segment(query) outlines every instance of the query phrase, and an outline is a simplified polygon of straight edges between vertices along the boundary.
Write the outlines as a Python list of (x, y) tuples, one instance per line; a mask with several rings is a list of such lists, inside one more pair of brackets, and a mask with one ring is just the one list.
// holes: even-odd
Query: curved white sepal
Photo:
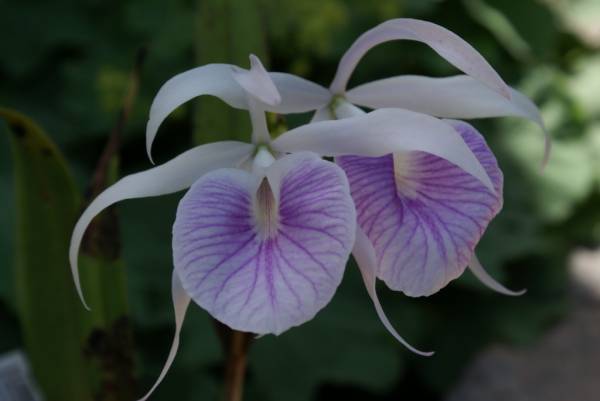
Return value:
[(474, 275), (485, 285), (489, 288), (499, 293), (509, 296), (520, 296), (526, 293), (526, 289), (515, 291), (508, 289), (501, 284), (497, 281), (491, 276), (487, 272), (483, 267), (475, 254), (473, 254), (471, 261), (469, 264), (469, 268)]
[(366, 32), (358, 38), (342, 57), (330, 89), (335, 94), (344, 93), (349, 79), (359, 61), (370, 49), (379, 44), (393, 40), (412, 40), (421, 42), (427, 45), (454, 66), (483, 83), (506, 98), (510, 98), (510, 93), (508, 87), (496, 72), (477, 50), (454, 33), (436, 24), (427, 21), (405, 18), (400, 18), (387, 21)]
[(506, 98), (474, 78), (466, 75), (438, 78), (422, 76), (404, 75), (370, 82), (356, 87), (348, 91), (346, 97), (350, 102), (363, 106), (375, 109), (380, 108), (397, 107), (438, 117), (462, 119), (514, 116), (526, 118), (539, 125), (545, 136), (545, 145), (543, 165), (547, 162), (550, 152), (550, 138), (537, 107), (528, 97), (513, 88), (509, 88), (511, 95), (510, 99)]
[(216, 96), (231, 106), (237, 108), (246, 108), (247, 104), (244, 91), (232, 76), (234, 66), (227, 64), (209, 64), (186, 71), (171, 78), (161, 87), (152, 103), (146, 129), (146, 147), (148, 155), (151, 161), (151, 147), (159, 127), (168, 115), (184, 103), (198, 96), (205, 95)]
[(86, 229), (96, 215), (108, 207), (121, 200), (164, 195), (185, 189), (192, 185), (200, 176), (213, 169), (232, 166), (248, 156), (252, 150), (253, 146), (246, 143), (231, 141), (225, 141), (198, 146), (189, 150), (164, 164), (142, 172), (126, 176), (108, 188), (92, 201), (79, 219), (74, 229), (71, 239), (69, 253), (70, 266), (77, 291), (85, 307), (89, 308), (84, 299), (78, 272), (78, 253), (81, 242)]
[(382, 323), (394, 338), (411, 351), (422, 356), (431, 356), (435, 352), (426, 352), (420, 351), (408, 344), (397, 332), (385, 314), (378, 298), (376, 290), (376, 258), (375, 251), (369, 240), (362, 230), (357, 225), (355, 244), (352, 252), (359, 268), (366, 288), (369, 295), (373, 302), (376, 312)]
[(377, 157), (400, 151), (423, 151), (440, 157), (458, 166), (481, 181), (494, 194), (494, 186), (485, 170), (459, 134), (451, 125), (431, 116), (406, 110), (396, 109), (379, 109), (366, 114), (334, 121), (323, 121), (302, 126), (288, 131), (272, 142), (273, 149), (283, 152), (311, 151), (324, 156), (338, 156), (351, 155)]
[(174, 360), (178, 350), (182, 325), (191, 299), (182, 287), (180, 280), (175, 271), (173, 271), (172, 280), (172, 298), (175, 316), (175, 332), (171, 348), (164, 366), (158, 378), (154, 384), (144, 397), (138, 400), (140, 401), (146, 401), (152, 394), (163, 380), (171, 366)]
[(331, 94), (328, 89), (310, 81), (292, 74), (277, 72), (270, 72), (269, 74), (281, 96), (283, 102), (271, 107), (267, 107), (267, 111), (283, 114), (303, 113), (319, 109), (326, 106), (331, 101)]
[[(234, 77), (234, 70), (240, 72), (241, 68), (228, 64), (210, 64), (186, 71), (171, 78), (161, 87), (153, 101), (146, 129), (146, 148), (149, 157), (152, 161), (151, 152), (152, 145), (160, 126), (167, 116), (177, 108), (193, 98), (203, 95), (215, 96), (234, 108), (247, 109), (246, 92)], [(315, 110), (327, 104), (330, 98), (330, 94), (328, 90), (316, 84), (291, 74), (283, 73), (268, 73), (280, 94), (281, 100), (278, 104), (269, 106), (267, 103), (277, 99), (266, 97), (265, 110), (280, 113), (300, 113)]]

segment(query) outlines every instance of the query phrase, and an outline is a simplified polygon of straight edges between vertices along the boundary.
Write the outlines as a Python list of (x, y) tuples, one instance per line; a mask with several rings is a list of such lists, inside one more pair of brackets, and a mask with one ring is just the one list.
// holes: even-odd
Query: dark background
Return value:
[[(492, 293), (468, 273), (431, 298), (412, 299), (380, 287), (380, 296), (389, 316), (404, 337), (416, 347), (437, 351), (432, 359), (415, 356), (394, 341), (379, 322), (353, 263), (332, 303), (313, 320), (278, 337), (268, 336), (255, 341), (251, 349), (246, 400), (444, 400), (475, 356), (492, 344), (504, 344), (518, 350), (534, 348), (543, 336), (575, 312), (577, 304), (572, 295), (567, 261), (574, 250), (597, 247), (600, 241), (600, 58), (599, 3), (595, 0), (446, 0), (320, 1), (274, 0), (185, 0), (69, 1), (0, 0), (0, 107), (14, 108), (36, 121), (59, 147), (82, 194), (89, 187), (92, 173), (119, 114), (139, 48), (148, 49), (139, 77), (140, 90), (123, 133), (119, 174), (123, 175), (151, 167), (145, 155), (144, 130), (150, 104), (160, 85), (175, 74), (207, 62), (226, 62), (248, 67), (248, 52), (259, 54), (270, 70), (294, 73), (327, 86), (344, 51), (364, 31), (391, 17), (414, 17), (436, 22), (454, 31), (478, 49), (508, 83), (530, 96), (538, 105), (553, 138), (554, 150), (545, 173), (539, 171), (543, 143), (536, 125), (513, 118), (475, 121), (491, 145), (505, 174), (505, 207), (492, 223), (478, 248), (481, 261), (496, 278), (513, 289), (528, 288), (528, 294), (515, 299)], [(126, 273), (129, 324), (133, 329), (133, 372), (138, 388), (132, 393), (140, 397), (158, 375), (172, 338), (170, 230), (180, 194), (158, 198), (122, 202), (117, 209), (121, 240), (121, 257)], [(223, 355), (209, 315), (192, 306), (185, 323), (180, 351), (171, 371), (152, 400), (218, 399)], [(0, 164), (0, 353), (23, 346), (22, 314), (15, 284), (15, 245), (20, 203), (15, 201), (15, 178), (6, 126), (0, 126)], [(161, 126), (154, 150), (155, 160), (160, 164), (196, 143), (230, 138), (249, 139), (250, 129), (245, 112), (231, 110), (217, 99), (202, 99), (182, 106)], [(424, 45), (408, 42), (392, 42), (371, 50), (353, 75), (350, 85), (399, 74), (453, 75), (458, 72)], [(111, 400), (110, 389), (99, 393), (97, 380), (92, 387), (97, 399)], [(293, 116), (286, 121), (290, 127), (307, 120), (308, 116)], [(55, 377), (69, 383), (72, 373), (62, 368)], [(51, 310), (54, 295), (38, 300)], [(39, 276), (28, 280), (44, 280), (46, 268), (39, 268)], [(69, 348), (71, 344), (50, 344), (46, 347)]]

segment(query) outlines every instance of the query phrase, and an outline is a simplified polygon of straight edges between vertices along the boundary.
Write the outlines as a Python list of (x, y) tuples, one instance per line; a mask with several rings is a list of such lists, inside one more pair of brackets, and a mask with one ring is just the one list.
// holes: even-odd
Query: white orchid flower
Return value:
[[(462, 274), (467, 266), (487, 286), (506, 295), (519, 295), (523, 293), (509, 290), (489, 276), (475, 256), (474, 249), (490, 221), (501, 210), (503, 176), (493, 155), (480, 134), (465, 122), (437, 118), (474, 118), (516, 116), (527, 118), (538, 124), (547, 135), (543, 163), (548, 160), (550, 142), (537, 108), (526, 96), (507, 86), (495, 71), (475, 49), (455, 34), (433, 23), (411, 19), (395, 19), (383, 23), (360, 36), (343, 57), (329, 89), (289, 74), (269, 73), (282, 96), (282, 102), (276, 105), (263, 104), (266, 110), (281, 113), (298, 113), (315, 110), (312, 124), (288, 132), (273, 142), (272, 148), (281, 151), (312, 151), (322, 155), (333, 156), (346, 173), (357, 211), (358, 227), (353, 252), (379, 316), (394, 336), (404, 343), (385, 318), (375, 292), (376, 278), (382, 279), (392, 289), (401, 291), (410, 296), (426, 296), (434, 293)], [(447, 78), (400, 76), (377, 81), (346, 90), (348, 80), (359, 61), (374, 46), (390, 40), (412, 40), (424, 43), (466, 74)], [(238, 108), (248, 108), (240, 86), (230, 76), (230, 69), (223, 65), (211, 65), (188, 71), (175, 77), (162, 88), (154, 103), (147, 131), (148, 153), (161, 121), (180, 104), (198, 95), (213, 95)], [(367, 114), (356, 105), (376, 109)], [(341, 119), (337, 124), (326, 120)]]
[[(544, 165), (550, 152), (550, 142), (537, 108), (527, 97), (508, 86), (476, 50), (455, 34), (433, 23), (411, 19), (395, 19), (383, 23), (362, 35), (344, 55), (329, 89), (290, 74), (269, 73), (283, 100), (275, 105), (260, 103), (266, 110), (286, 114), (316, 110), (312, 124), (290, 131), (273, 142), (272, 149), (282, 151), (310, 151), (326, 156), (334, 156), (347, 175), (357, 211), (358, 228), (353, 252), (379, 316), (394, 336), (402, 341), (384, 316), (375, 291), (376, 277), (384, 280), (389, 287), (411, 296), (426, 296), (434, 293), (462, 274), (467, 266), (487, 286), (506, 295), (519, 295), (523, 293), (509, 290), (489, 276), (475, 256), (474, 249), (490, 221), (501, 210), (503, 177), (495, 159), (481, 135), (465, 122), (435, 118), (476, 118), (506, 116), (520, 116), (538, 123), (546, 135)], [(402, 76), (376, 81), (346, 91), (347, 81), (360, 59), (373, 47), (386, 41), (400, 39), (422, 41), (467, 75), (445, 78)], [(173, 78), (161, 89), (153, 105), (147, 129), (147, 144), (149, 153), (158, 127), (167, 115), (184, 102), (198, 95), (215, 95), (233, 107), (248, 108), (243, 89), (231, 75), (231, 67), (226, 65), (209, 65), (188, 71)], [(344, 119), (343, 124), (327, 124), (330, 119)], [(355, 105), (377, 109), (368, 114)]]
[[(267, 74), (257, 57), (251, 56), (251, 70), (228, 65), (210, 65), (171, 79), (160, 90), (153, 104), (148, 127), (150, 138), (172, 109), (194, 96), (188, 86), (192, 83), (206, 93), (218, 96), (230, 104), (249, 109), (252, 123), (252, 143), (225, 141), (198, 146), (159, 166), (123, 178), (98, 196), (86, 209), (75, 226), (70, 247), (70, 262), (77, 290), (85, 306), (77, 265), (78, 252), (84, 232), (94, 217), (107, 207), (121, 200), (162, 195), (190, 188), (179, 204), (173, 229), (173, 268), (172, 287), (176, 326), (175, 337), (165, 366), (156, 383), (143, 399), (147, 399), (164, 377), (176, 355), (181, 328), (190, 299), (232, 329), (260, 334), (277, 334), (312, 319), (331, 299), (341, 281), (347, 260), (352, 250), (363, 267), (363, 275), (372, 285), (369, 289), (381, 319), (396, 338), (414, 351), (426, 355), (409, 346), (395, 331), (383, 313), (374, 293), (375, 263), (372, 250), (365, 241), (355, 241), (356, 236), (365, 236), (357, 224), (357, 218), (346, 175), (336, 164), (323, 160), (321, 156), (350, 156), (382, 157), (391, 152), (427, 152), (459, 166), (492, 193), (495, 188), (485, 169), (457, 132), (449, 125), (433, 117), (405, 110), (384, 109), (338, 121), (325, 121), (296, 128), (271, 141), (264, 114), (265, 108), (290, 111), (307, 110), (313, 95), (291, 99), (288, 94), (317, 87), (307, 81), (285, 74)], [(425, 129), (421, 136), (413, 135), (415, 129)]]
[[(392, 289), (401, 291), (410, 296), (425, 296), (433, 294), (461, 275), (467, 266), (487, 286), (505, 295), (519, 295), (523, 293), (509, 290), (493, 279), (483, 268), (473, 251), (489, 222), (501, 210), (503, 176), (493, 155), (480, 134), (470, 125), (461, 121), (444, 120), (458, 132), (483, 166), (493, 183), (495, 191), (491, 192), (457, 165), (435, 155), (421, 152), (391, 152), (382, 158), (339, 157), (335, 160), (347, 174), (357, 210), (359, 226), (365, 233), (364, 237), (374, 249), (377, 275)], [(343, 56), (329, 90), (329, 103), (317, 105), (313, 121), (341, 119), (364, 114), (360, 106), (376, 109), (392, 107), (444, 118), (474, 118), (512, 116), (528, 118), (540, 126), (545, 135), (544, 166), (550, 153), (550, 141), (537, 108), (525, 95), (507, 86), (495, 71), (475, 49), (455, 34), (433, 23), (411, 19), (395, 19), (383, 23), (361, 35)], [(373, 47), (384, 42), (399, 39), (423, 42), (467, 75), (438, 78), (416, 76), (399, 76), (375, 81), (347, 90), (346, 85), (359, 60)], [(415, 128), (414, 135), (419, 136), (426, 127)]]

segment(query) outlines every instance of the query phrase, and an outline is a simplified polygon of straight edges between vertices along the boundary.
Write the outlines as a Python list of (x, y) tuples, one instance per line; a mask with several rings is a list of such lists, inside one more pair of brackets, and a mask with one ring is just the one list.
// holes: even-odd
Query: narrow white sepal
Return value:
[[(161, 87), (153, 101), (146, 129), (146, 149), (149, 157), (152, 162), (151, 149), (159, 127), (169, 114), (188, 101), (199, 96), (208, 95), (217, 97), (232, 107), (240, 109), (247, 109), (246, 91), (242, 87), (234, 78), (233, 72), (243, 70), (236, 66), (228, 64), (210, 64), (186, 71), (171, 78)], [(277, 99), (266, 97), (265, 110), (280, 113), (301, 113), (315, 110), (328, 104), (331, 96), (328, 90), (317, 84), (291, 74), (274, 72), (269, 74), (280, 96), (280, 102), (274, 105), (267, 105)]]
[(138, 400), (140, 401), (146, 401), (152, 394), (163, 380), (171, 366), (174, 360), (178, 350), (182, 325), (191, 299), (182, 287), (180, 280), (176, 272), (173, 270), (172, 279), (172, 296), (175, 318), (175, 333), (169, 354), (166, 362), (158, 378), (154, 384), (144, 397)]
[(461, 168), (478, 179), (494, 194), (495, 190), (487, 173), (460, 135), (450, 124), (428, 115), (400, 109), (379, 109), (366, 114), (335, 121), (323, 121), (302, 126), (288, 131), (272, 142), (272, 148), (277, 151), (286, 152), (311, 151), (324, 156), (338, 156), (351, 155), (377, 157), (400, 151), (423, 151), (445, 159)]
[(359, 268), (367, 291), (373, 303), (378, 316), (384, 326), (394, 338), (411, 351), (422, 356), (431, 356), (435, 352), (424, 352), (416, 349), (406, 342), (397, 332), (385, 314), (377, 295), (376, 288), (376, 258), (375, 251), (369, 240), (362, 230), (357, 225), (355, 244), (352, 252)]
[(429, 46), (442, 57), (462, 71), (480, 81), (509, 100), (511, 95), (507, 86), (497, 73), (477, 50), (457, 35), (450, 31), (436, 24), (427, 21), (405, 18), (400, 18), (387, 21), (362, 34), (345, 53), (340, 62), (330, 89), (335, 94), (341, 94), (345, 92), (347, 83), (356, 66), (363, 56), (372, 48), (382, 43), (393, 40), (412, 40), (421, 42)]
[(523, 117), (539, 125), (545, 136), (545, 143), (543, 165), (547, 163), (549, 157), (551, 144), (550, 137), (546, 129), (537, 106), (526, 96), (513, 88), (509, 88), (511, 95), (510, 99), (506, 98), (474, 78), (466, 75), (460, 75), (442, 78), (436, 78), (423, 76), (405, 75), (370, 82), (353, 88), (347, 92), (346, 97), (352, 103), (374, 109), (380, 108), (397, 107), (438, 117), (461, 119), (467, 119), (510, 116)]
[(487, 272), (482, 265), (474, 253), (469, 264), (469, 268), (474, 275), (485, 285), (489, 288), (499, 293), (509, 296), (520, 296), (526, 293), (526, 289), (515, 291), (508, 289), (501, 284), (497, 281), (491, 276)]
[(211, 64), (189, 70), (177, 75), (170, 79), (161, 87), (152, 103), (148, 122), (146, 128), (146, 149), (149, 157), (152, 161), (151, 148), (159, 127), (168, 115), (184, 103), (198, 96), (205, 95), (216, 96), (231, 106), (242, 109), (247, 107), (244, 91), (232, 76), (234, 66), (227, 64)]
[(86, 309), (90, 309), (85, 301), (81, 287), (78, 269), (78, 252), (85, 231), (95, 216), (108, 207), (121, 200), (157, 196), (177, 192), (190, 186), (205, 173), (214, 169), (233, 166), (249, 155), (253, 148), (250, 144), (232, 141), (223, 141), (199, 146), (189, 150), (164, 164), (145, 171), (126, 176), (102, 192), (98, 197), (94, 199), (83, 213), (75, 226), (71, 239), (69, 253), (70, 265), (77, 292)]
[(331, 94), (329, 90), (320, 85), (292, 74), (276, 72), (270, 72), (271, 78), (275, 84), (282, 98), (282, 103), (266, 110), (282, 114), (301, 113), (316, 110), (327, 106), (331, 100)]

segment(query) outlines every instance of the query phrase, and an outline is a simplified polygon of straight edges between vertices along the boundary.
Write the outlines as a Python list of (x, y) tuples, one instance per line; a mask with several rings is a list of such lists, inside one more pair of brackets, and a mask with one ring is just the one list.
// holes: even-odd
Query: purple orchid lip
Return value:
[(433, 155), (422, 152), (411, 152), (374, 158), (350, 156), (337, 158), (336, 162), (342, 167), (348, 176), (360, 226), (373, 245), (376, 252), (378, 268), (377, 275), (391, 288), (412, 296), (425, 296), (435, 293), (450, 281), (460, 276), (469, 263), (475, 247), (489, 222), (500, 211), (502, 204), (502, 174), (491, 152), (480, 134), (470, 125), (460, 122), (451, 122), (455, 129), (459, 132), (491, 178), (496, 193), (492, 193), (476, 179), (449, 162)]
[(312, 154), (308, 152), (285, 156), (268, 167), (265, 178), (241, 170), (223, 169), (207, 174), (197, 181), (181, 201), (173, 230), (173, 244), (175, 269), (186, 291), (196, 303), (205, 309), (214, 317), (235, 329), (260, 334), (277, 334), (311, 319), (332, 297), (341, 280), (354, 240), (355, 224), (354, 208), (345, 176), (339, 167)]

